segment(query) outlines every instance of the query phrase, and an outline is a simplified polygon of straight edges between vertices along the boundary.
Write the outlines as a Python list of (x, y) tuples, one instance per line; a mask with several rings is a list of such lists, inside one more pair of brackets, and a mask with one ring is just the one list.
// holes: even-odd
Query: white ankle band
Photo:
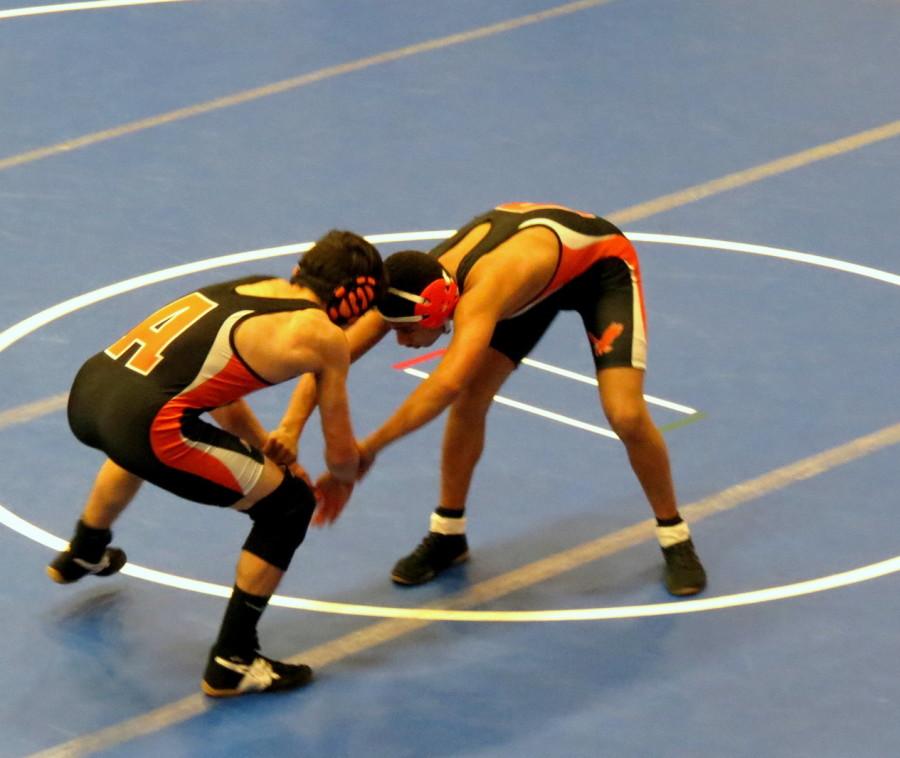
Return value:
[(661, 547), (666, 548), (678, 543), (686, 541), (691, 535), (687, 522), (682, 522), (674, 526), (656, 527), (656, 534)]
[(449, 518), (441, 516), (433, 512), (430, 517), (430, 531), (446, 535), (458, 535), (465, 534), (466, 528), (466, 517), (454, 518)]

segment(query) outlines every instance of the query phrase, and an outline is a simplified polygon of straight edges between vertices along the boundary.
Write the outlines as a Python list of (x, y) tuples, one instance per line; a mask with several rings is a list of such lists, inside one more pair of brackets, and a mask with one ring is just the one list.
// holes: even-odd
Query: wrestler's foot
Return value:
[(62, 584), (66, 584), (74, 582), (89, 574), (97, 576), (109, 576), (118, 572), (128, 562), (124, 551), (115, 547), (106, 547), (98, 562), (91, 562), (77, 556), (69, 550), (58, 553), (52, 562), (47, 566), (46, 571), (49, 577), (55, 582)]
[(705, 570), (700, 562), (691, 539), (683, 541), (662, 549), (666, 565), (665, 570), (665, 584), (668, 591), (674, 596), (684, 596), (697, 594), (705, 588), (707, 580)]
[(467, 560), (469, 556), (467, 541), (465, 534), (453, 535), (445, 535), (430, 531), (416, 549), (396, 563), (391, 573), (391, 578), (395, 583), (405, 585), (416, 585), (428, 582), (449, 567)]
[(246, 658), (220, 655), (213, 649), (210, 654), (206, 670), (201, 683), (201, 690), (209, 697), (224, 698), (254, 693), (287, 691), (306, 685), (312, 680), (313, 672), (309, 666), (302, 664), (291, 664), (270, 659), (257, 653), (253, 657)]

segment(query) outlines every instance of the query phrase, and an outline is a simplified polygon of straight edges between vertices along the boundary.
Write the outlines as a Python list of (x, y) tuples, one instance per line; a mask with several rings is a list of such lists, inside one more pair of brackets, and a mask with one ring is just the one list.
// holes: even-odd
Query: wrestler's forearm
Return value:
[(315, 377), (312, 373), (304, 375), (298, 380), (284, 413), (279, 423), (279, 428), (296, 442), (299, 438), (307, 422), (316, 406), (317, 398), (317, 389)]

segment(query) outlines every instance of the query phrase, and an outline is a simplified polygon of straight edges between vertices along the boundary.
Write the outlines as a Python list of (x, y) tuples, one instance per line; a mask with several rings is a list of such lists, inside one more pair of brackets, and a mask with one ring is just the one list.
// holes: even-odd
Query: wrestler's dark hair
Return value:
[(318, 240), (311, 249), (299, 259), (296, 272), (291, 278), (290, 283), (307, 287), (313, 291), (321, 301), (330, 318), (340, 325), (360, 315), (379, 301), (386, 291), (386, 277), (382, 260), (376, 248), (362, 237), (352, 232), (340, 230), (331, 230)]
[[(443, 268), (437, 259), (421, 251), (407, 250), (392, 254), (385, 259), (384, 264), (389, 287), (398, 290), (418, 295), (431, 283), (442, 278)], [(386, 318), (410, 317), (415, 313), (416, 303), (388, 292), (378, 304), (378, 310)]]

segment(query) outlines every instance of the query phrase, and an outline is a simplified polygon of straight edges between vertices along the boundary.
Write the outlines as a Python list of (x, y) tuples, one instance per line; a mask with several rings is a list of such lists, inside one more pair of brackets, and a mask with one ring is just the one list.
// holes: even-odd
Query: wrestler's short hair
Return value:
[(331, 230), (324, 235), (299, 259), (296, 271), (290, 280), (292, 284), (304, 286), (313, 291), (322, 302), (333, 321), (340, 323), (360, 315), (383, 297), (386, 289), (386, 276), (382, 259), (376, 248), (361, 236), (346, 230)]
[(456, 283), (435, 257), (419, 251), (409, 250), (391, 254), (384, 262), (388, 285), (387, 292), (378, 304), (377, 309), (385, 320), (395, 323), (418, 323), (427, 328), (438, 328), (451, 318), (459, 297)]

